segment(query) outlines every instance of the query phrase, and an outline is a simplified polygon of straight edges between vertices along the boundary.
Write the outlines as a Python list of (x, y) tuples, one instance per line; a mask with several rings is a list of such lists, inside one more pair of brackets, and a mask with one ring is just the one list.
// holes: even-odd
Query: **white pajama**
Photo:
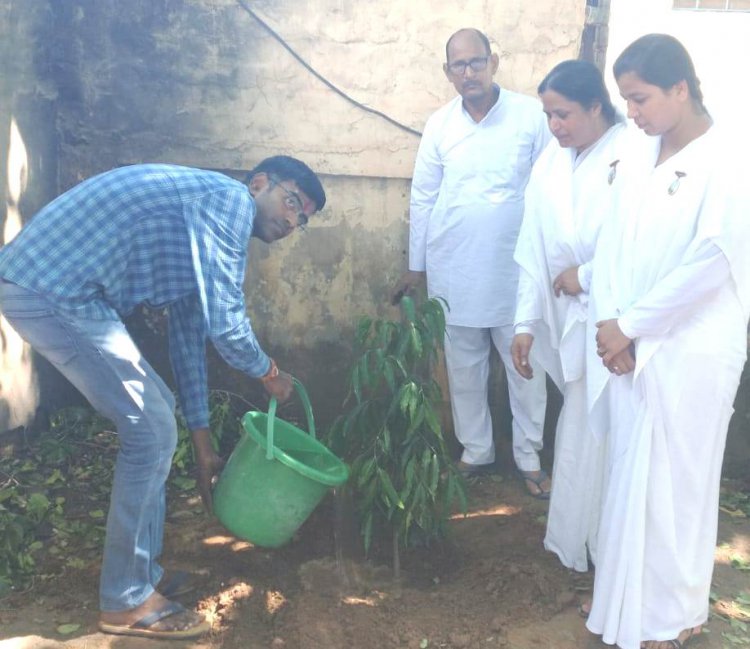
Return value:
[(462, 461), (476, 466), (495, 462), (495, 450), (492, 425), (488, 401), (488, 385), (491, 344), (496, 348), (505, 366), (511, 412), (513, 416), (512, 430), (514, 459), (518, 468), (525, 471), (535, 471), (540, 469), (538, 453), (543, 443), (543, 428), (546, 403), (546, 389), (544, 372), (541, 367), (536, 366), (535, 378), (529, 382), (517, 373), (510, 357), (510, 347), (513, 335), (513, 327), (509, 325), (491, 328), (473, 328), (448, 325), (446, 333), (445, 351), (454, 424), (457, 438), (464, 448)]

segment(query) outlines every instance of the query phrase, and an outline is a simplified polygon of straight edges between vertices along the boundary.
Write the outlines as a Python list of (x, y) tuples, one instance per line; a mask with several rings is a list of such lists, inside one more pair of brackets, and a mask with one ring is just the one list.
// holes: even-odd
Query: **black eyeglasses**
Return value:
[(477, 72), (484, 71), (487, 67), (490, 56), (483, 57), (479, 57), (473, 58), (468, 61), (460, 60), (447, 64), (448, 71), (457, 76), (461, 76), (465, 74), (467, 67), (470, 67), (472, 71)]
[(281, 188), (285, 194), (284, 203), (289, 209), (295, 211), (297, 220), (297, 226), (300, 230), (305, 231), (309, 218), (303, 211), (303, 202), (299, 195), (283, 186), (278, 180), (272, 179), (271, 183)]

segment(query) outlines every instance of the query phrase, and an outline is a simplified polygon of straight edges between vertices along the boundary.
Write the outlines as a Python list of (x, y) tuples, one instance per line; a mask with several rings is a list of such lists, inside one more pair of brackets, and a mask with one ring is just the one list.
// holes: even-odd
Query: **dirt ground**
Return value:
[[(507, 475), (487, 476), (469, 486), (469, 516), (456, 516), (451, 522), (449, 542), (413, 552), (403, 557), (404, 574), (400, 582), (394, 582), (386, 556), (366, 563), (358, 555), (356, 539), (345, 525), (334, 531), (335, 509), (332, 497), (325, 501), (287, 547), (277, 550), (260, 549), (229, 536), (217, 522), (204, 515), (196, 498), (182, 497), (172, 502), (166, 532), (165, 566), (194, 572), (198, 588), (183, 601), (205, 613), (214, 630), (199, 641), (170, 643), (185, 647), (235, 649), (360, 649), (421, 648), (593, 649), (606, 646), (586, 631), (576, 606), (590, 589), (590, 576), (571, 573), (542, 548), (546, 503), (527, 497), (519, 481)], [(97, 561), (92, 561), (84, 569), (68, 569), (61, 577), (39, 583), (22, 593), (14, 593), (0, 600), (0, 649), (42, 649), (64, 647), (72, 649), (134, 649), (169, 645), (160, 641), (108, 636), (97, 632)], [(750, 646), (744, 611), (735, 600), (743, 591), (750, 597), (750, 520), (721, 512), (710, 629), (690, 647), (709, 649)]]

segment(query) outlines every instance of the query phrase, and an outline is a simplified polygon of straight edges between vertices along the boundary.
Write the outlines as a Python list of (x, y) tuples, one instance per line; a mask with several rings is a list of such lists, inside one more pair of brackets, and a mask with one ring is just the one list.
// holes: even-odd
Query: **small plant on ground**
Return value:
[(464, 485), (451, 460), (440, 421), (439, 408), (442, 398), (439, 386), (433, 377), (432, 368), (442, 347), (445, 325), (444, 311), (439, 301), (429, 298), (417, 307), (410, 297), (401, 300), (402, 319), (397, 321), (362, 318), (357, 326), (355, 356), (350, 375), (350, 392), (345, 403), (349, 409), (334, 421), (326, 439), (332, 449), (351, 464), (350, 488), (360, 521), (365, 550), (369, 551), (374, 535), (389, 532), (393, 546), (394, 575), (400, 577), (400, 550), (410, 545), (427, 544), (443, 535), (454, 502), (458, 501), (465, 512), (466, 506)]

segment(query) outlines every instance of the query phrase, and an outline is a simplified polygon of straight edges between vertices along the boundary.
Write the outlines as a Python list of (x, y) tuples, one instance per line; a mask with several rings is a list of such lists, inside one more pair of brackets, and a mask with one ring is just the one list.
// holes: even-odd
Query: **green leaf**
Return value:
[(424, 418), (430, 430), (436, 435), (441, 435), (442, 430), (440, 422), (434, 409), (430, 403), (427, 400), (424, 404)]
[(413, 298), (407, 295), (405, 295), (401, 300), (400, 304), (403, 312), (407, 320), (412, 323), (416, 320), (416, 312)]
[(430, 491), (434, 494), (436, 494), (440, 476), (439, 464), (437, 456), (433, 454), (431, 463), (431, 469), (432, 473), (431, 476)]
[(372, 324), (372, 319), (364, 315), (359, 321), (357, 325), (356, 336), (356, 340), (358, 345), (360, 346), (364, 343), (371, 328)]
[(389, 430), (387, 426), (383, 426), (381, 435), (382, 445), (383, 450), (386, 455), (390, 454), (391, 448), (391, 435)]
[(360, 374), (360, 366), (358, 363), (354, 368), (352, 372), (351, 385), (358, 403), (362, 401), (362, 397), (361, 390), (359, 372)]
[(100, 509), (96, 509), (88, 512), (89, 516), (92, 518), (96, 519), (100, 519), (104, 518), (104, 511)]
[(408, 411), (410, 398), (411, 398), (411, 384), (407, 383), (400, 388), (399, 392), (396, 396), (398, 400), (399, 407), (402, 413), (406, 415)]
[(363, 463), (361, 470), (357, 479), (357, 483), (360, 488), (364, 486), (371, 478), (375, 472), (376, 466), (376, 461), (374, 456)]
[(62, 624), (57, 627), (57, 632), (62, 635), (68, 635), (73, 633), (80, 629), (81, 625), (76, 623), (69, 623), (65, 624)]
[(51, 485), (55, 483), (60, 481), (64, 482), (65, 480), (60, 470), (56, 468), (49, 477), (45, 481), (44, 485)]
[(404, 509), (404, 505), (394, 487), (390, 477), (384, 470), (378, 468), (378, 475), (382, 485), (389, 499), (389, 505), (397, 507), (400, 509)]
[(361, 358), (359, 362), (359, 378), (361, 382), (362, 387), (367, 388), (371, 387), (371, 378), (369, 370), (369, 359), (368, 359), (370, 352), (366, 352)]
[(195, 479), (184, 476), (176, 475), (171, 481), (179, 490), (183, 491), (187, 491), (191, 490), (195, 488), (197, 483)]
[(392, 393), (396, 388), (394, 372), (392, 364), (392, 360), (389, 356), (384, 363), (383, 370), (383, 374), (389, 389)]
[(423, 353), (423, 344), (421, 336), (418, 329), (413, 322), (410, 327), (410, 333), (412, 349), (417, 357), (422, 357)]

